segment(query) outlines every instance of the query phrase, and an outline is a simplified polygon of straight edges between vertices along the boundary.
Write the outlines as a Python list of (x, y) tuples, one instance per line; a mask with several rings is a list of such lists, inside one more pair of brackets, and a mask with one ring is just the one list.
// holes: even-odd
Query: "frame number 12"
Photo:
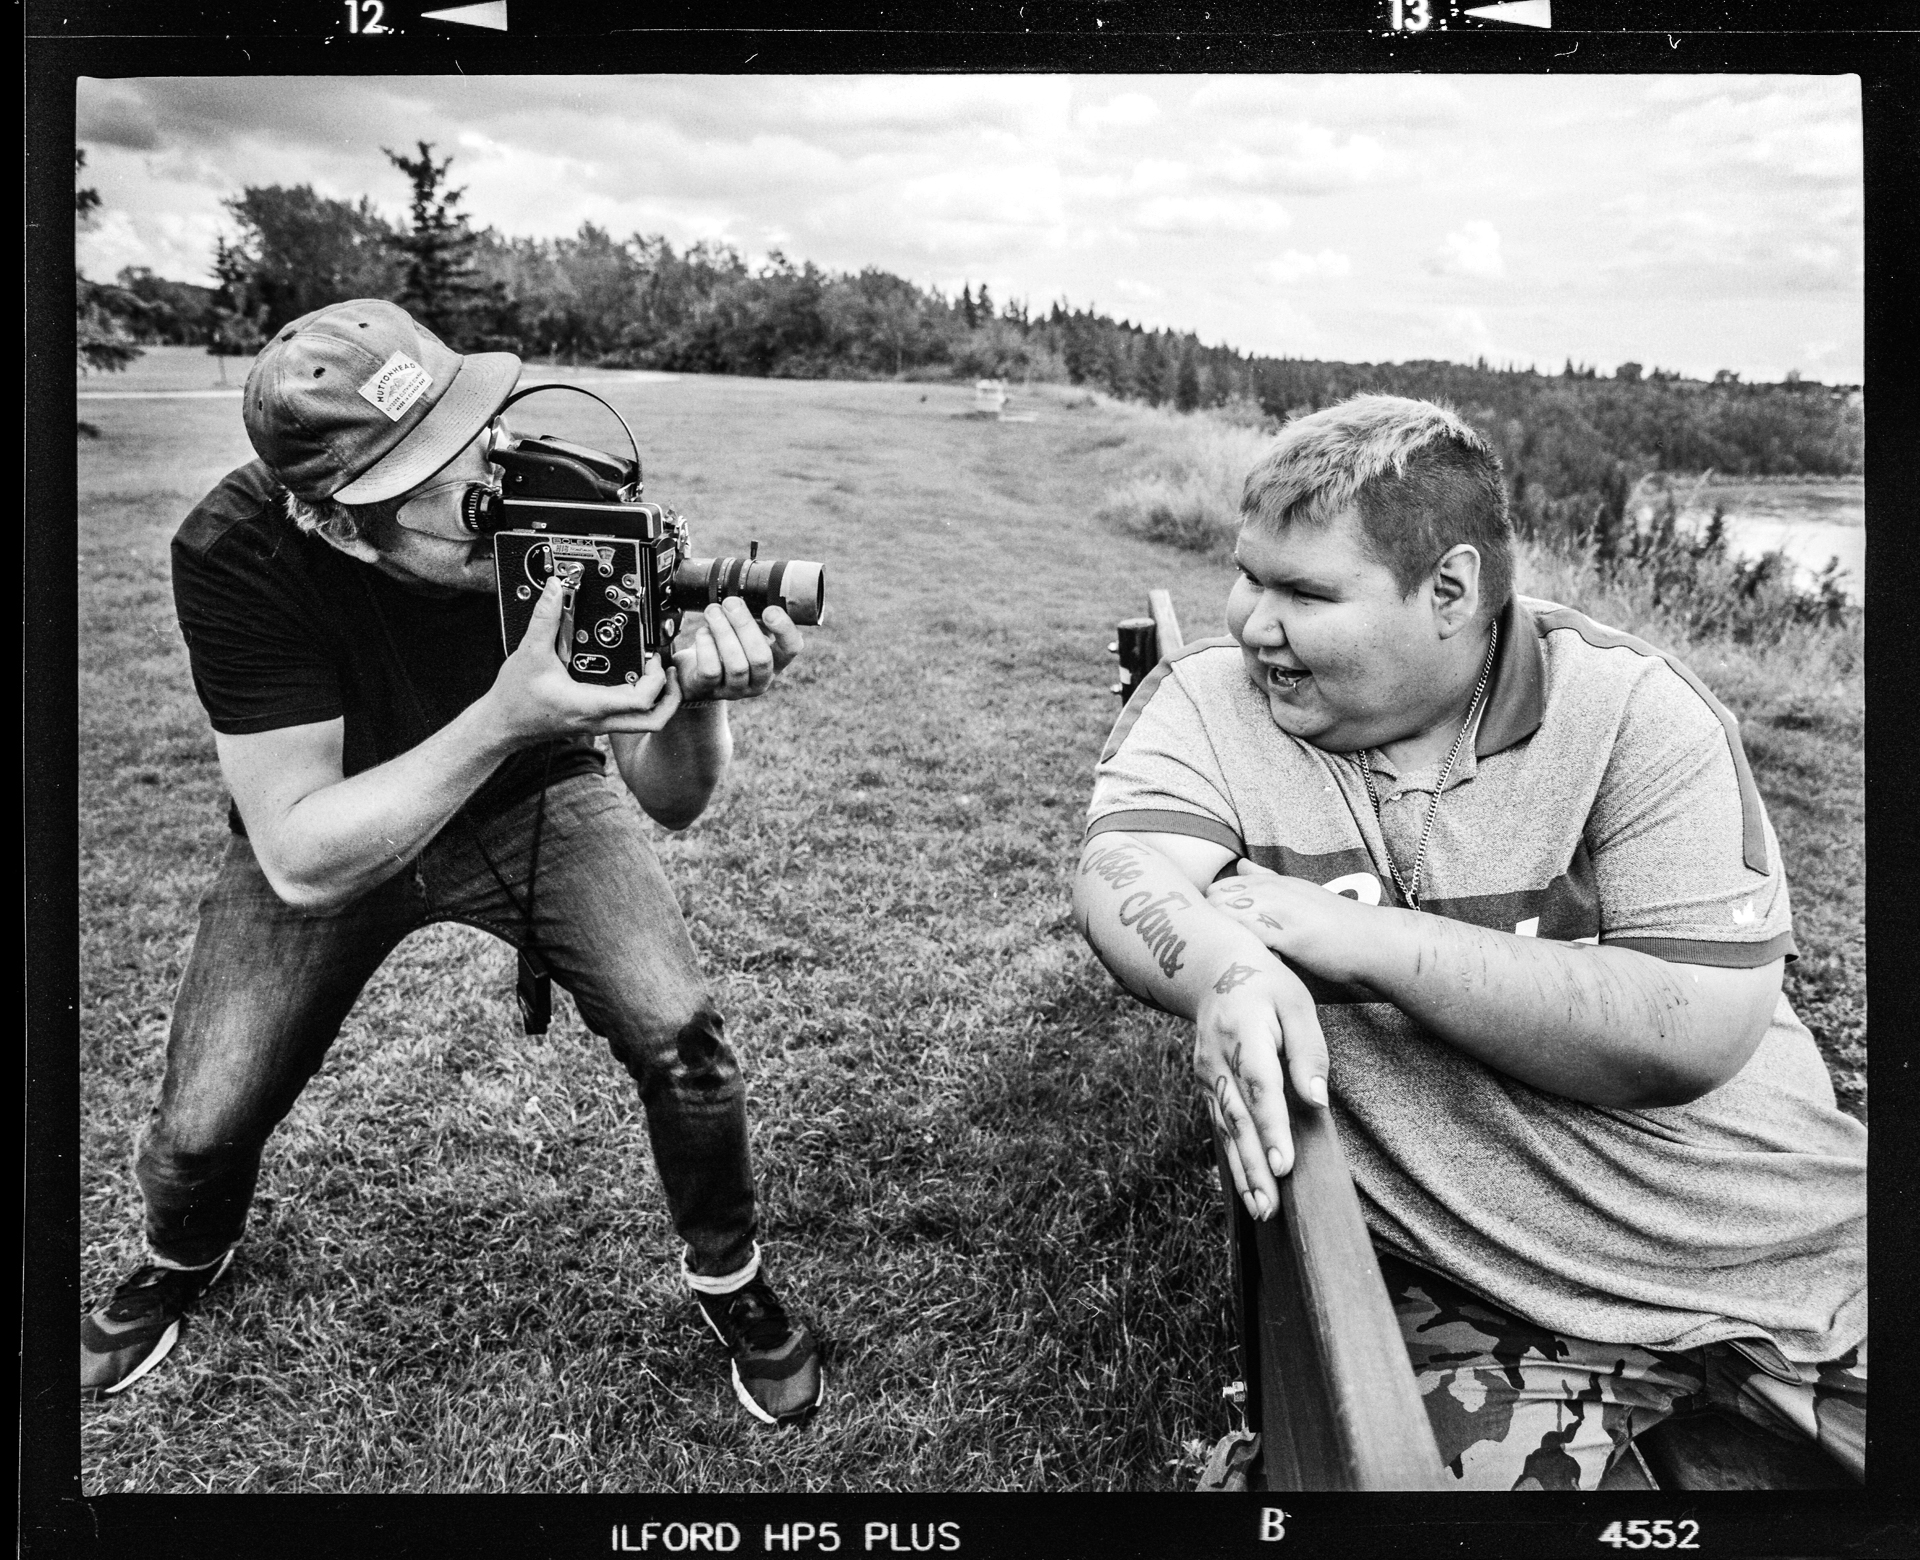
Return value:
[[(350, 34), (386, 34), (392, 30), (384, 24), (384, 0), (345, 0)], [(1400, 0), (1395, 0), (1396, 9)], [(1424, 5), (1426, 0), (1417, 0)]]

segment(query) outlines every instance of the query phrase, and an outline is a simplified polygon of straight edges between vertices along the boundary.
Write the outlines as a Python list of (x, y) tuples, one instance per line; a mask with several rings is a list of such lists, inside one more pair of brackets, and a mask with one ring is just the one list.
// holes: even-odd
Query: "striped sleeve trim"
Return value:
[(1762, 806), (1739, 735), (1738, 721), (1684, 663), (1636, 637), (1604, 626), (1571, 609), (1557, 606), (1536, 614), (1536, 620), (1545, 632), (1563, 629), (1574, 631), (1589, 645), (1602, 649), (1624, 649), (1662, 661), (1696, 693), (1718, 719), (1724, 731), (1737, 778), (1742, 811), (1744, 865), (1763, 876), (1770, 872)]
[(1182, 835), (1201, 839), (1230, 850), (1238, 857), (1247, 854), (1244, 843), (1233, 829), (1210, 817), (1182, 811), (1137, 809), (1106, 814), (1090, 823), (1085, 834), (1086, 840), (1105, 832), (1151, 833)]
[(1101, 754), (1100, 762), (1105, 762), (1116, 753), (1151, 698), (1168, 675), (1173, 664), (1187, 656), (1203, 650), (1236, 643), (1229, 637), (1217, 636), (1192, 642), (1157, 663), (1123, 707), (1116, 720)]
[(1722, 968), (1757, 968), (1782, 958), (1792, 961), (1799, 958), (1791, 929), (1762, 942), (1727, 942), (1692, 939), (1630, 936), (1604, 939), (1604, 946), (1625, 948), (1670, 962)]

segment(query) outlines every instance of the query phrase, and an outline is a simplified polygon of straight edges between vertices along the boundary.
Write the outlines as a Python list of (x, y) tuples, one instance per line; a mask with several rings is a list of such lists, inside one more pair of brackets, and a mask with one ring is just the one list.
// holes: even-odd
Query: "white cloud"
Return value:
[(1192, 195), (1155, 197), (1140, 204), (1133, 217), (1137, 225), (1148, 230), (1197, 234), (1222, 233), (1270, 234), (1285, 230), (1292, 219), (1279, 203), (1265, 197)]
[(1083, 128), (1094, 133), (1117, 128), (1136, 128), (1152, 123), (1160, 117), (1160, 109), (1151, 97), (1139, 92), (1124, 92), (1098, 104), (1091, 104), (1078, 110), (1074, 120)]
[(1165, 290), (1152, 284), (1125, 278), (1116, 278), (1113, 284), (1116, 291), (1126, 298), (1144, 301), (1154, 301), (1166, 297)]
[(1152, 196), (1186, 189), (1191, 181), (1191, 171), (1184, 161), (1161, 158), (1138, 161), (1132, 169), (1127, 184), (1128, 193), (1138, 196)]
[(1447, 235), (1438, 253), (1430, 263), (1438, 273), (1492, 279), (1504, 277), (1505, 269), (1500, 233), (1490, 221), (1475, 219), (1467, 222), (1459, 229)]
[[(1850, 78), (1817, 95), (1780, 84), (1754, 97), (1723, 92), (1681, 108), (1667, 117), (1660, 167), (1698, 174), (1729, 164), (1765, 170), (1775, 176), (1822, 184), (1857, 184), (1861, 174), (1862, 151), (1856, 92)], [(1852, 112), (1836, 113), (1836, 96), (1845, 92)]]
[(1254, 182), (1291, 192), (1320, 193), (1344, 189), (1367, 182), (1390, 161), (1384, 144), (1371, 135), (1351, 134), (1343, 138), (1330, 128), (1313, 123), (1251, 123), (1241, 128), (1241, 139), (1251, 144), (1251, 154), (1236, 143), (1227, 148), (1227, 161), (1239, 174), (1239, 182)]
[(1433, 76), (1330, 75), (1280, 76), (1234, 74), (1206, 77), (1181, 106), (1184, 112), (1229, 120), (1308, 119), (1332, 125), (1363, 124), (1371, 131), (1386, 128), (1434, 128), (1464, 121), (1472, 111), (1467, 97), (1454, 82)]
[(1484, 356), (1494, 358), (1492, 333), (1480, 311), (1465, 307), (1451, 307), (1437, 312), (1429, 329), (1429, 335), (1444, 345), (1447, 356), (1468, 359)]
[(76, 264), (94, 280), (112, 280), (123, 267), (145, 268), (169, 279), (212, 285), (208, 259), (220, 234), (231, 233), (232, 224), (209, 212), (187, 213), (133, 213), (108, 209), (90, 228), (76, 235)]
[(1051, 227), (1062, 221), (1058, 171), (1043, 163), (1014, 166), (981, 165), (944, 169), (908, 179), (900, 186), (899, 195), (908, 220), (962, 221), (997, 227)]
[(1608, 252), (1593, 262), (1591, 276), (1622, 291), (1629, 288), (1652, 296), (1693, 296), (1736, 293), (1746, 298), (1770, 291), (1786, 293), (1857, 291), (1863, 286), (1864, 263), (1858, 220), (1826, 222), (1808, 211), (1776, 210), (1734, 216), (1693, 206), (1641, 214), (1623, 223)]
[(1070, 78), (1054, 75), (873, 75), (819, 78), (732, 78), (743, 99), (738, 106), (749, 121), (764, 119), (765, 109), (755, 113), (754, 102), (771, 106), (791, 102), (798, 127), (837, 134), (851, 129), (905, 131), (919, 135), (944, 129), (971, 134), (987, 128), (1026, 137), (1055, 135), (1067, 121), (1073, 87)]
[(1305, 280), (1346, 277), (1352, 273), (1352, 262), (1347, 254), (1329, 249), (1323, 249), (1314, 254), (1290, 249), (1260, 267), (1260, 274), (1264, 279), (1283, 286), (1289, 286)]

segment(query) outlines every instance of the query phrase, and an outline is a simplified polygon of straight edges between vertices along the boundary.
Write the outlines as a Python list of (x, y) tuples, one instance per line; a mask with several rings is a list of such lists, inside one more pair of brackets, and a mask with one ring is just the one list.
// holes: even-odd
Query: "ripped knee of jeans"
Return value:
[(724, 1019), (710, 1001), (704, 1000), (679, 1023), (650, 1024), (639, 1034), (614, 1039), (612, 1049), (643, 1089), (660, 1080), (717, 1087), (731, 1084), (739, 1075), (738, 1065), (724, 1038)]

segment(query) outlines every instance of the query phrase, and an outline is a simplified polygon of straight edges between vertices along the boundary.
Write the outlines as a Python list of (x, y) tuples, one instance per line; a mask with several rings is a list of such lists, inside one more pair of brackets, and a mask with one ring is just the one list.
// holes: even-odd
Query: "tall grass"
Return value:
[(1139, 452), (1139, 466), (1108, 491), (1095, 510), (1096, 519), (1147, 540), (1202, 554), (1230, 552), (1237, 532), (1242, 483), (1246, 474), (1272, 436), (1262, 428), (1207, 415), (1183, 415), (1167, 411), (1127, 407), (1132, 435)]

